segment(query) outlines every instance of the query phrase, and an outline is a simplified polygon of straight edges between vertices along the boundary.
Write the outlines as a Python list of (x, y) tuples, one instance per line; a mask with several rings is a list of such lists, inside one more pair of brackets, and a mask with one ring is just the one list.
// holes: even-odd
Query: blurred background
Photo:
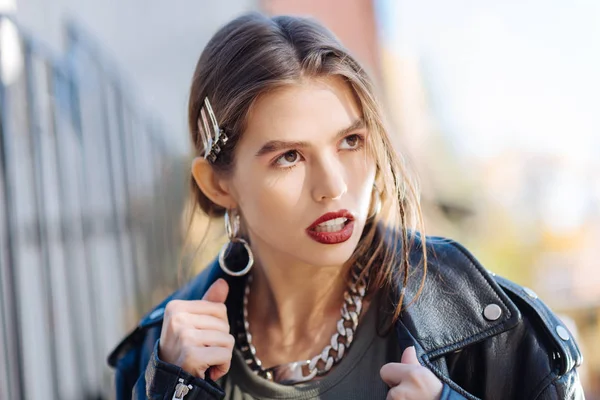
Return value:
[(188, 213), (187, 192), (190, 155), (186, 124), (186, 104), (191, 77), (200, 51), (217, 28), (242, 12), (257, 10), (271, 14), (312, 15), (331, 28), (373, 76), (385, 105), (395, 142), (421, 180), (427, 234), (448, 236), (463, 242), (487, 268), (532, 289), (559, 314), (577, 337), (586, 359), (580, 371), (589, 399), (600, 399), (600, 123), (600, 2), (593, 0), (552, 1), (334, 0), (242, 0), (157, 2), (152, 0), (0, 0), (0, 399), (113, 399), (112, 372), (106, 365), (106, 356), (142, 315), (215, 256), (224, 239), (221, 221), (211, 223), (195, 215), (185, 249)]

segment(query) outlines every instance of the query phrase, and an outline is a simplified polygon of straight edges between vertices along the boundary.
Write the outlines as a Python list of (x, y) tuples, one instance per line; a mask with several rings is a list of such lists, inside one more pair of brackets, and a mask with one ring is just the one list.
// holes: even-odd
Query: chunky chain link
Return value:
[(290, 385), (310, 380), (317, 376), (325, 375), (335, 365), (340, 362), (352, 344), (362, 310), (362, 303), (366, 290), (366, 281), (361, 275), (361, 268), (357, 266), (351, 272), (351, 282), (348, 288), (344, 293), (344, 302), (341, 308), (341, 318), (337, 323), (337, 332), (332, 335), (330, 342), (321, 352), (310, 360), (293, 362), (276, 366), (263, 370), (262, 363), (256, 354), (256, 350), (252, 343), (252, 336), (249, 331), (248, 314), (247, 308), (252, 276), (248, 277), (244, 293), (242, 318), (239, 325), (244, 328), (239, 330), (237, 335), (238, 345), (248, 366), (257, 374), (266, 379), (280, 383)]

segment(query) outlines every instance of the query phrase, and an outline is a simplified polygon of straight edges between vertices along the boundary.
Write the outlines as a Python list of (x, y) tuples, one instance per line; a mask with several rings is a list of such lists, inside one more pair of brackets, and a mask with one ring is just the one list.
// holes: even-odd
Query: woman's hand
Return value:
[(442, 382), (428, 369), (420, 365), (416, 356), (415, 348), (411, 346), (406, 349), (403, 354), (401, 359), (401, 363), (389, 363), (383, 366), (380, 371), (381, 378), (390, 388), (386, 400), (435, 400), (439, 399), (443, 388)]
[(198, 378), (205, 379), (205, 373), (210, 367), (210, 379), (217, 380), (229, 371), (235, 339), (229, 332), (229, 326), (226, 307), (224, 303), (228, 293), (229, 287), (223, 279), (218, 279), (207, 291), (202, 300), (189, 301), (175, 300), (171, 301), (166, 305), (159, 347), (159, 358), (164, 361), (178, 366)]

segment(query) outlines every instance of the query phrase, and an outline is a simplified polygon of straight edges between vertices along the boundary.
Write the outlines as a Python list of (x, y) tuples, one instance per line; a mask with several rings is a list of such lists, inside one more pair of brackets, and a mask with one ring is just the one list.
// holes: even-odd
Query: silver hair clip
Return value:
[(200, 111), (200, 116), (198, 119), (198, 130), (203, 142), (204, 150), (203, 158), (214, 164), (221, 149), (227, 142), (228, 138), (224, 131), (220, 129), (208, 98), (207, 96), (204, 100), (204, 105)]

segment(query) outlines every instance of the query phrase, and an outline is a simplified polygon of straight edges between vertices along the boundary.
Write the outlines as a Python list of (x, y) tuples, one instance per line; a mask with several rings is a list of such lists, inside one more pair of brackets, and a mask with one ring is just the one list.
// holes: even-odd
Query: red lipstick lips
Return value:
[[(323, 244), (338, 244), (347, 241), (352, 236), (354, 225), (354, 216), (347, 210), (342, 210), (335, 212), (330, 212), (323, 215), (313, 222), (306, 230), (307, 233), (311, 239)], [(341, 225), (341, 229), (332, 232), (330, 231), (316, 231), (319, 224), (336, 219), (337, 218), (344, 218), (347, 220)], [(325, 229), (323, 225), (318, 230)], [(333, 229), (331, 225), (326, 228)]]

